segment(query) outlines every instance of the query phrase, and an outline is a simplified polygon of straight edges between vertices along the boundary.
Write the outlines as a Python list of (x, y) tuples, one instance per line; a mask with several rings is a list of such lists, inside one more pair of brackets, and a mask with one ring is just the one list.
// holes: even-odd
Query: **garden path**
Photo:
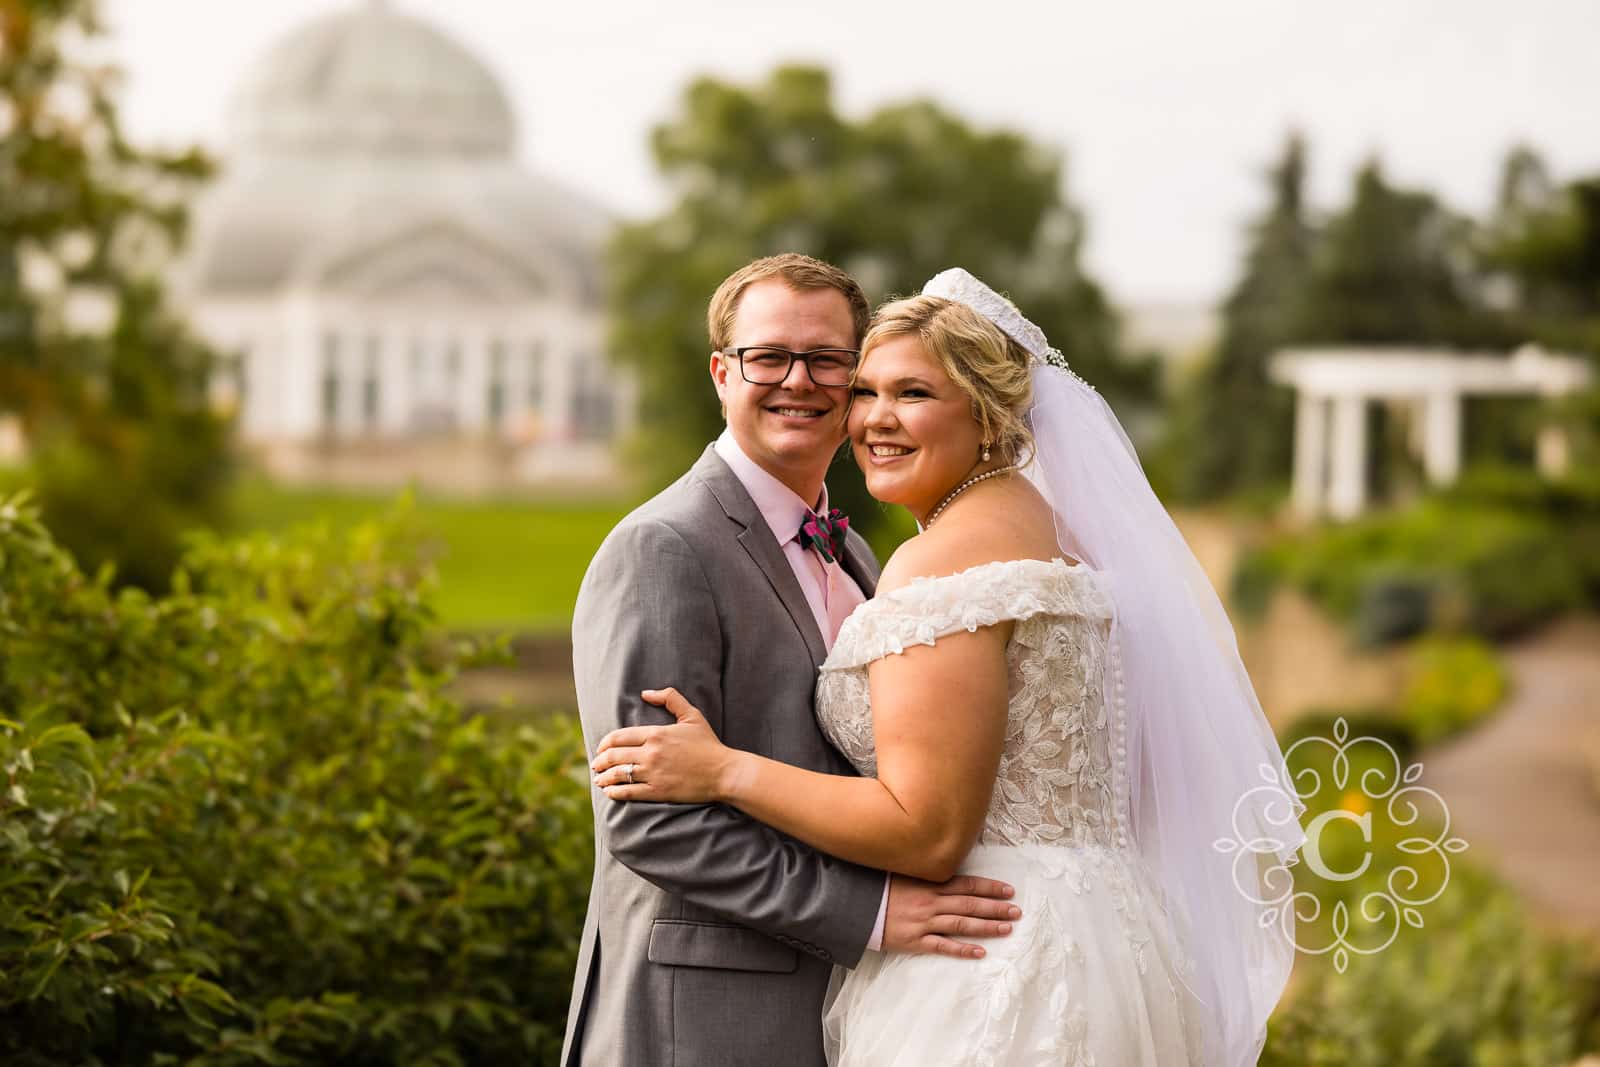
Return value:
[(1503, 650), (1513, 685), (1507, 705), (1487, 722), (1462, 736), (1423, 751), (1424, 782), (1440, 793), (1451, 811), (1452, 831), (1469, 842), (1467, 856), (1490, 865), (1521, 893), (1540, 921), (1552, 927), (1600, 936), (1600, 617), (1576, 617), (1561, 621)]

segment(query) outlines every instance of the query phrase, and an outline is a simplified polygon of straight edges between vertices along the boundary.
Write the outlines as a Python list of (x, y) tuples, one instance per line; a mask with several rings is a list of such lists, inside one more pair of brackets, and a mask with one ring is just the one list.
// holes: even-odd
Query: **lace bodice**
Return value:
[(915, 645), (934, 645), (942, 637), (1012, 619), (1017, 622), (1006, 651), (1010, 682), (1006, 736), (994, 790), (979, 843), (1125, 847), (1127, 843), (1126, 723), (1119, 699), (1106, 700), (1104, 685), (1110, 670), (1113, 693), (1120, 693), (1120, 674), (1111, 644), (1111, 602), (1096, 571), (1059, 560), (1001, 560), (947, 576), (920, 579), (862, 604), (843, 624), (818, 681), (817, 711), (824, 732), (863, 775), (876, 775), (876, 761), (867, 667), (875, 660)]

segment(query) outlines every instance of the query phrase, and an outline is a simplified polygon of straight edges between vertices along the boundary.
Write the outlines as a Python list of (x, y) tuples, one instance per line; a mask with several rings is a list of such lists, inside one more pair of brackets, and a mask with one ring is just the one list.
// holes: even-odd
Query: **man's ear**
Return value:
[(726, 360), (718, 353), (713, 352), (710, 357), (709, 371), (718, 395), (719, 399), (725, 402), (725, 393), (727, 386), (728, 369)]
[(716, 352), (711, 352), (709, 369), (719, 400), (719, 406), (722, 418), (726, 421), (727, 417), (726, 400), (726, 395), (728, 368), (726, 359)]

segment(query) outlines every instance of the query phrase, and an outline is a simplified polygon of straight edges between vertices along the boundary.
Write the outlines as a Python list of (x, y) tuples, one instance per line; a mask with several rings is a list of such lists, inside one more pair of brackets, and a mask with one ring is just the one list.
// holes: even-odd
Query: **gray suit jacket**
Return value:
[[(594, 791), (596, 861), (561, 1063), (589, 1067), (733, 1067), (762, 1064), (823, 1065), (819, 1015), (833, 963), (854, 966), (865, 947), (881, 901), (885, 874), (826, 856), (726, 806), (612, 802)], [(640, 689), (675, 686), (702, 711), (724, 743), (802, 767), (833, 774), (855, 773), (822, 734), (813, 714), (813, 692), (825, 647), (799, 583), (752, 499), (724, 461), (709, 449), (685, 476), (624, 519), (600, 547), (581, 586), (573, 621), (574, 671), (585, 742), (591, 754), (604, 733), (625, 725), (671, 722), (670, 714), (639, 699)], [(842, 564), (869, 596), (877, 580), (877, 565), (863, 539), (851, 532)]]

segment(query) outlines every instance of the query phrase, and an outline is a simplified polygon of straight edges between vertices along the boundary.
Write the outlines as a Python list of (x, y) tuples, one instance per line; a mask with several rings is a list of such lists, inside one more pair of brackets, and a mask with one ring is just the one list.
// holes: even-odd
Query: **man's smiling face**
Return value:
[[(733, 436), (746, 455), (813, 505), (827, 467), (844, 438), (850, 386), (816, 386), (805, 363), (796, 360), (785, 380), (777, 385), (755, 385), (744, 380), (736, 358), (712, 354), (710, 369)], [(766, 344), (798, 352), (824, 348), (854, 349), (858, 345), (849, 303), (840, 291), (830, 288), (798, 291), (779, 278), (753, 283), (740, 295), (729, 349)]]

